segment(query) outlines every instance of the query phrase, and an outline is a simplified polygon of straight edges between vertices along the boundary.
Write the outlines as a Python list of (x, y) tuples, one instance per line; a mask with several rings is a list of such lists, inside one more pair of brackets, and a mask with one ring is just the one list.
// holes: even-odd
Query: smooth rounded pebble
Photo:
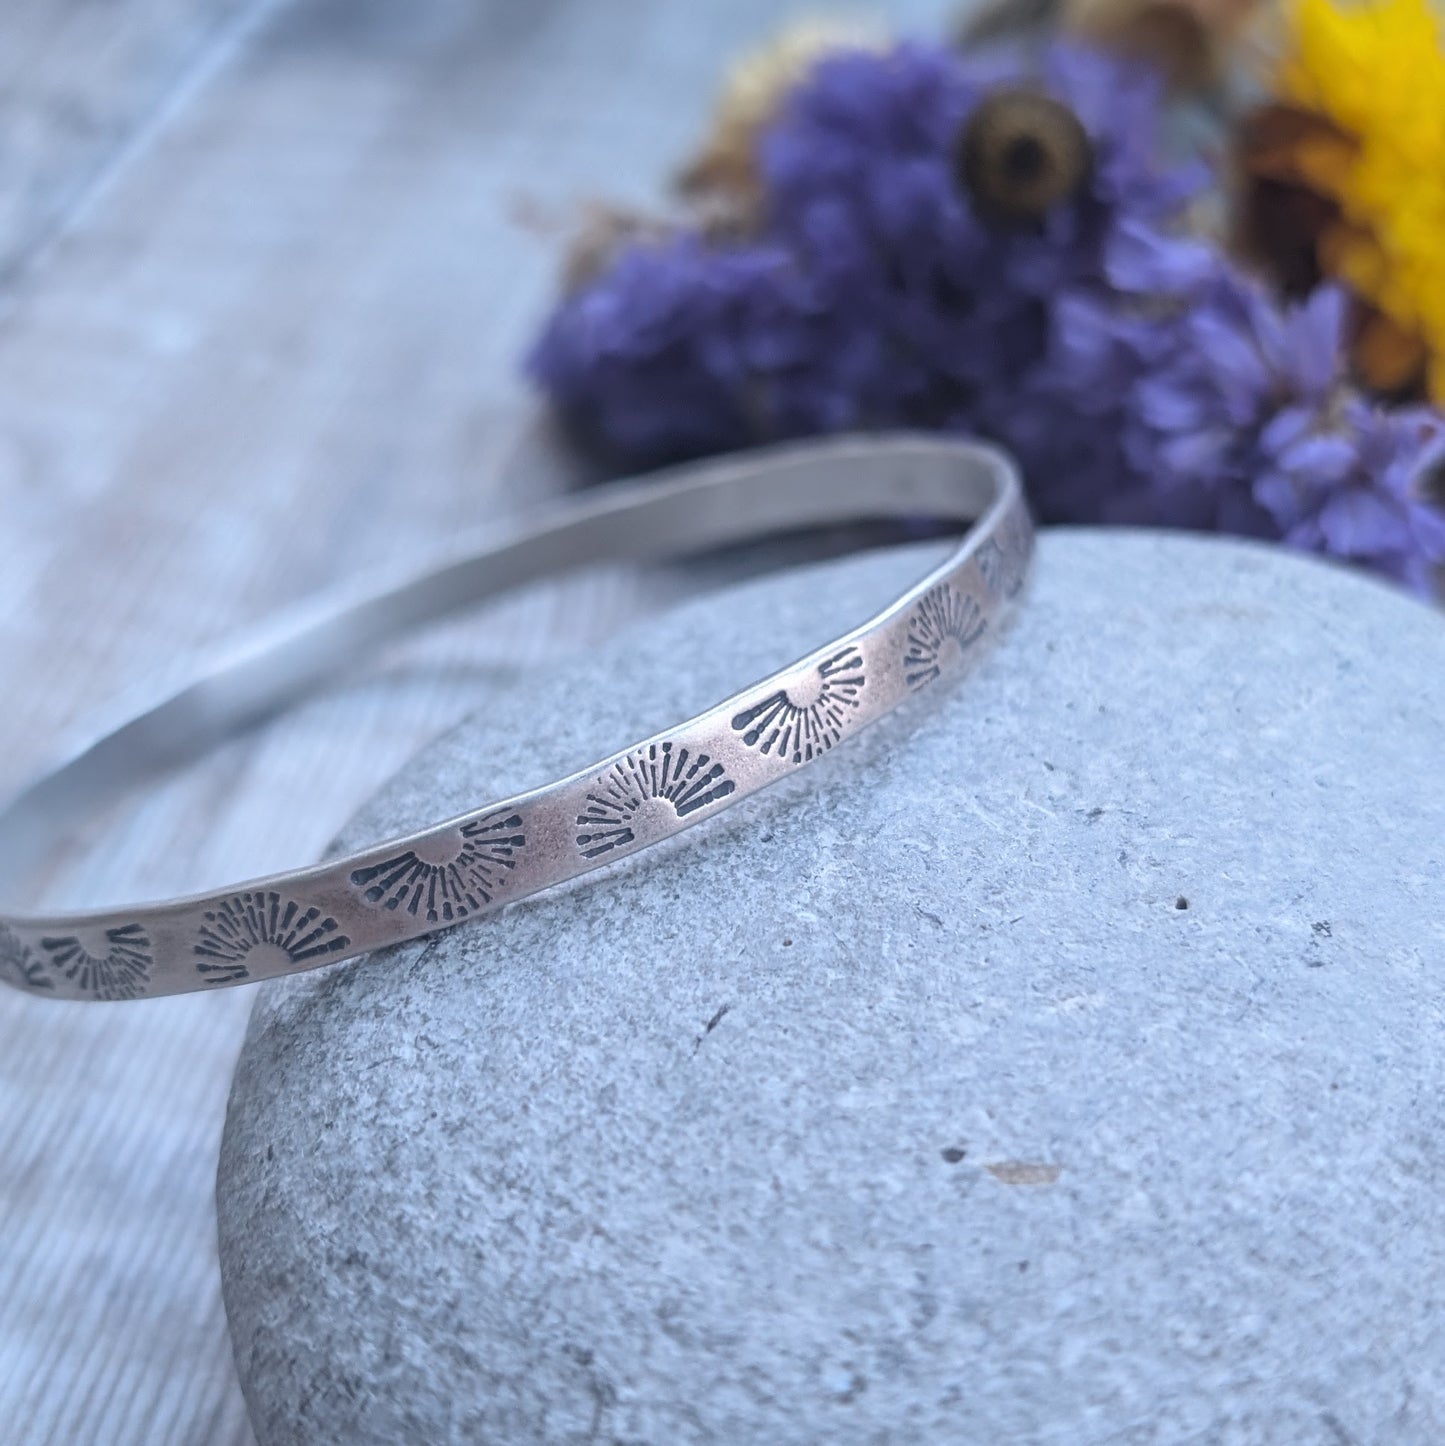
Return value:
[[(1445, 1434), (1445, 620), (1378, 584), (1255, 545), (1167, 535), (1061, 532), (1044, 535), (1035, 581), (971, 678), (940, 688), (777, 787), (657, 849), (457, 932), (263, 990), (233, 1089), (218, 1181), (221, 1262), (236, 1357), (260, 1446), (470, 1443), (504, 1446), (955, 1446), (960, 1443), (1438, 1446)], [(696, 602), (516, 687), (405, 769), (349, 832), (355, 843), (420, 825), (569, 771), (706, 706), (870, 613), (937, 555), (925, 545), (798, 570)]]

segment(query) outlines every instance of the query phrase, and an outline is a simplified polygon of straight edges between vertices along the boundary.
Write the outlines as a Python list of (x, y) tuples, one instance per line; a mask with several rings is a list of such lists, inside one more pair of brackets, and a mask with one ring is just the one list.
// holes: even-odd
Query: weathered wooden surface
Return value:
[[(645, 199), (697, 130), (722, 58), (808, 5), (762, 0), (304, 0), (195, 4), (154, 0), (152, 12), (177, 21), (163, 108), (127, 110), (125, 156), (66, 150), (0, 213), (0, 246), (11, 256), (0, 348), (0, 792), (20, 782), (69, 730), (125, 694), (154, 689), (245, 623), (375, 565), (404, 562), (554, 485), (530, 459), (531, 407), (515, 363), (552, 290), (556, 237), (537, 230), (590, 193)], [(9, 1444), (224, 1446), (248, 1440), (219, 1305), (210, 1192), (225, 1091), (250, 999), (243, 992), (125, 1007), (56, 1006), (0, 994), (0, 1433)], [(485, 700), (497, 666), (526, 663), (614, 628), (645, 603), (678, 592), (680, 579), (615, 572), (547, 588), (442, 631), (163, 788), (109, 824), (79, 866), (51, 882), (52, 896), (80, 900), (172, 891), (318, 855), (351, 810), (422, 742)], [(62, 85), (68, 42), (41, 64), (22, 60), (44, 0), (0, 16), (8, 88), (0, 119), (26, 114), (25, 87)], [(892, 11), (936, 31), (949, 7), (940, 0), (910, 0)], [(82, 93), (92, 60), (75, 57)]]
[(0, 279), (11, 282), (31, 257), (64, 229), (134, 145), (143, 145), (146, 132), (226, 59), (260, 0), (6, 0), (0, 19)]

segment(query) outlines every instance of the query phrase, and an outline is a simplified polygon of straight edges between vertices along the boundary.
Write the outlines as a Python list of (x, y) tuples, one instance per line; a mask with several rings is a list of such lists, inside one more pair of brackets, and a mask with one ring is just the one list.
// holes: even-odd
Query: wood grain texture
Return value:
[[(293, 0), (248, 16), (221, 2), (206, 12), (249, 24), (148, 130), (11, 287), (0, 340), (0, 792), (20, 783), (77, 726), (105, 715), (117, 696), (148, 696), (249, 622), (375, 566), (404, 564), (558, 485), (517, 362), (553, 290), (560, 225), (585, 194), (646, 200), (698, 130), (723, 57), (763, 37), (792, 9), (773, 0)], [(249, 1439), (220, 1311), (210, 1191), (226, 1089), (250, 1000), (241, 992), (126, 1007), (58, 1006), (0, 994), (0, 1418), (7, 1444), (237, 1446)], [(508, 669), (587, 642), (698, 581), (682, 574), (611, 571), (533, 591), (376, 660), (375, 668), (104, 821), (79, 865), (46, 880), (47, 898), (80, 901), (169, 892), (318, 856), (351, 811), (421, 744), (485, 700)], [(937, 32), (949, 7), (938, 0), (893, 6), (898, 22)], [(23, 112), (24, 67), (11, 63), (8, 115)], [(39, 0), (0, 26), (38, 24)], [(182, 0), (157, 0), (152, 12), (184, 19)], [(24, 235), (17, 202), (4, 234)]]
[(12, 282), (34, 253), (54, 237), (144, 133), (224, 56), (239, 27), (258, 6), (258, 0), (7, 0), (0, 17), (0, 284)]

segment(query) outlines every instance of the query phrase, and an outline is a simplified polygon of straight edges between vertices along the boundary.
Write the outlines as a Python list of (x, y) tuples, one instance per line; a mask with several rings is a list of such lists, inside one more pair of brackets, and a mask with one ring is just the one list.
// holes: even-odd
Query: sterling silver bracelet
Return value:
[(579, 503), (398, 583), (316, 607), (272, 630), (183, 690), (92, 743), (18, 797), (0, 815), (0, 877), (9, 878), (107, 798), (269, 714), (380, 641), (521, 584), (578, 566), (731, 544), (755, 535), (864, 518), (925, 517), (975, 524), (949, 558), (876, 616), (704, 713), (557, 781), (333, 861), (180, 899), (78, 913), (27, 915), (0, 909), (0, 980), (45, 997), (84, 1000), (134, 999), (235, 985), (303, 971), (448, 928), (643, 849), (713, 815), (810, 762), (939, 678), (964, 666), (998, 613), (1023, 585), (1034, 536), (1015, 467), (996, 449), (951, 439), (893, 436), (807, 443), (685, 467), (638, 482), (599, 489)]

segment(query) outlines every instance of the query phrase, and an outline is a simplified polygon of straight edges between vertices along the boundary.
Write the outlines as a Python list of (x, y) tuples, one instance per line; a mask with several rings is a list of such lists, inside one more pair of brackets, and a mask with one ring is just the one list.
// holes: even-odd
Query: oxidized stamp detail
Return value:
[(460, 921), (490, 904), (504, 885), (527, 841), (520, 814), (499, 814), (468, 823), (446, 837), (420, 845), (380, 864), (353, 871), (349, 878), (367, 902), (390, 911), (399, 910), (433, 924)]
[(735, 785), (721, 763), (714, 762), (709, 756), (665, 741), (629, 755), (606, 772), (587, 796), (587, 809), (577, 817), (577, 845), (584, 858), (591, 859), (649, 837), (648, 815), (658, 806), (664, 806), (677, 818), (685, 817), (735, 792)]
[(0, 922), (0, 978), (6, 979), (24, 989), (41, 990), (53, 990), (53, 981), (44, 975), (42, 966), (27, 947), (9, 927)]
[(941, 583), (924, 596), (910, 619), (904, 665), (906, 680), (910, 688), (919, 688), (935, 680), (950, 661), (950, 653), (961, 655), (983, 634), (986, 624), (977, 601), (962, 594), (949, 583)]
[(821, 664), (804, 687), (791, 686), (775, 693), (753, 707), (735, 715), (730, 726), (742, 735), (743, 744), (801, 764), (823, 754), (841, 739), (852, 710), (857, 709), (865, 684), (862, 655), (856, 647), (849, 646)]
[(977, 557), (984, 579), (994, 596), (1006, 599), (1013, 598), (1021, 589), (1025, 578), (1032, 534), (1032, 524), (1025, 514), (1015, 511), (1004, 520), (996, 537), (987, 538), (978, 550)]
[(982, 544), (976, 556), (985, 584), (994, 596), (1000, 598), (1009, 596), (1012, 569), (1008, 558), (995, 538), (989, 538)]
[(99, 1001), (136, 999), (146, 992), (153, 960), (151, 941), (141, 925), (134, 923), (105, 930), (99, 952), (93, 952), (79, 936), (46, 937), (40, 941), (51, 966), (82, 991)]
[(251, 978), (250, 962), (258, 952), (282, 955), (292, 965), (321, 960), (349, 949), (350, 940), (340, 932), (338, 922), (315, 907), (305, 907), (273, 890), (240, 893), (206, 914), (193, 952), (200, 961), (196, 968), (208, 984), (233, 984)]
[[(1003, 454), (953, 437), (864, 438), (823, 443), (806, 459), (768, 454), (686, 472), (516, 531), (499, 547), (471, 548), (399, 586), (365, 592), (207, 670), (200, 683), (138, 714), (0, 811), (0, 831), (17, 849), (27, 841), (31, 820), (61, 797), (80, 796), (101, 775), (123, 784), (154, 755), (206, 744), (288, 697), (337, 643), (371, 644), (454, 604), (613, 553), (618, 539), (685, 552), (739, 540), (757, 525), (822, 523), (923, 509), (971, 528), (923, 578), (895, 592), (882, 610), (769, 674), (756, 674), (684, 722), (619, 741), (589, 763), (572, 760), (565, 776), (431, 824), (404, 838), (382, 839), (316, 864), (162, 901), (71, 913), (6, 912), (0, 916), (0, 984), (76, 999), (132, 999), (244, 983), (333, 964), (380, 944), (466, 924), (487, 910), (612, 864), (721, 812), (755, 791), (847, 747), (856, 733), (944, 673), (964, 673), (1023, 580), (1035, 538), (1019, 475)], [(675, 644), (682, 651), (715, 647), (717, 632), (693, 628)], [(614, 665), (598, 688), (628, 688), (626, 663)], [(771, 499), (755, 519), (733, 515), (748, 498)]]
[(985, 548), (991, 547), (998, 555), (998, 585), (988, 581), (999, 597), (1017, 597), (1028, 574), (1028, 555), (1033, 550), (1034, 528), (1033, 521), (1025, 510), (1015, 509), (1004, 520), (996, 538), (991, 538)]

